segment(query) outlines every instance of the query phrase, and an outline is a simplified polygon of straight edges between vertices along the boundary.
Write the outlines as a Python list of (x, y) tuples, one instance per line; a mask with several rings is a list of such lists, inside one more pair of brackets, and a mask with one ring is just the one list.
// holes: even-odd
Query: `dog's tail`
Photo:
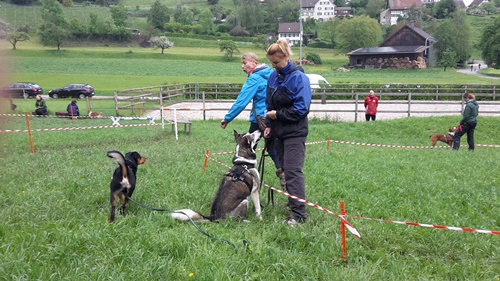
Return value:
[(204, 216), (198, 212), (194, 211), (190, 209), (182, 209), (180, 210), (176, 210), (171, 213), (171, 217), (177, 220), (182, 221), (191, 221), (189, 220), (198, 221), (209, 221), (208, 217)]
[(118, 151), (108, 151), (107, 154), (108, 157), (112, 158), (120, 165), (122, 174), (122, 180), (121, 184), (127, 188), (130, 188), (130, 184), (128, 178), (128, 170), (127, 168), (125, 159), (123, 155)]

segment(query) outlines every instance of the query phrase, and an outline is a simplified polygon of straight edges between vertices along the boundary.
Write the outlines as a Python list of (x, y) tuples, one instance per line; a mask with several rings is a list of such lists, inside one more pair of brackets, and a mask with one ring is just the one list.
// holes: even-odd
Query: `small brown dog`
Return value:
[(433, 134), (429, 136), (430, 139), (433, 147), (435, 147), (438, 140), (439, 141), (446, 143), (451, 147), (453, 143), (453, 137), (455, 132), (457, 128), (455, 127), (449, 128), (448, 133), (449, 134)]
[(89, 113), (89, 117), (92, 118), (103, 118), (103, 113), (101, 112), (94, 112), (90, 111)]

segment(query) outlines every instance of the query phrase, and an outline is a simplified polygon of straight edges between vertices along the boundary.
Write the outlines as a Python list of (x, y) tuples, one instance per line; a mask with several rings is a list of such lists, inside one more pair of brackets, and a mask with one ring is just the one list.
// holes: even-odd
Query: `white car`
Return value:
[(318, 89), (322, 88), (326, 85), (330, 85), (330, 84), (323, 76), (316, 74), (307, 74), (305, 75), (309, 78), (311, 89)]

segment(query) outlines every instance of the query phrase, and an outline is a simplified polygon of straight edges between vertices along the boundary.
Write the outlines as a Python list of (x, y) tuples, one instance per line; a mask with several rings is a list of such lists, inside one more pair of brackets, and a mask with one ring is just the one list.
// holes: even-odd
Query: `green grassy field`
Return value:
[[(8, 71), (5, 83), (17, 81), (30, 81), (40, 84), (46, 92), (70, 83), (88, 83), (94, 87), (98, 95), (110, 95), (116, 90), (189, 82), (244, 82), (245, 76), (241, 69), (239, 57), (243, 52), (254, 51), (266, 62), (264, 51), (254, 46), (241, 46), (240, 51), (232, 62), (225, 61), (223, 55), (217, 47), (174, 47), (168, 50), (162, 55), (159, 50), (131, 47), (72, 47), (57, 51), (50, 48), (41, 47), (35, 42), (25, 42), (16, 50), (10, 50), (10, 45), (4, 41), (0, 46), (4, 54), (8, 58), (7, 67)], [(337, 71), (337, 68), (347, 63), (347, 57), (333, 54), (329, 49), (310, 49), (304, 48), (303, 53), (312, 52), (320, 54), (324, 63), (320, 66), (305, 66), (305, 72), (321, 74), (332, 83), (414, 83), (437, 84), (498, 84), (497, 80), (482, 78), (456, 72), (451, 69), (444, 71), (440, 68), (416, 70), (371, 70), (355, 69), (348, 72)], [(300, 50), (294, 50), (296, 58)]]
[[(107, 224), (109, 212), (109, 182), (116, 163), (105, 155), (108, 150), (138, 151), (149, 159), (139, 169), (139, 182), (134, 198), (147, 205), (167, 209), (192, 208), (206, 214), (221, 178), (227, 168), (210, 160), (206, 172), (202, 169), (206, 149), (210, 150), (213, 159), (230, 165), (232, 154), (215, 154), (234, 150), (232, 130), (246, 131), (248, 122), (235, 120), (226, 131), (220, 129), (218, 120), (194, 121), (192, 137), (181, 133), (177, 141), (168, 126), (164, 131), (160, 126), (104, 129), (82, 129), (33, 132), (34, 155), (31, 151), (27, 133), (0, 133), (0, 207), (0, 280), (500, 280), (500, 242), (498, 235), (468, 233), (378, 222), (355, 217), (393, 220), (500, 231), (498, 187), (499, 148), (478, 147), (474, 153), (444, 149), (415, 149), (333, 144), (327, 150), (326, 139), (390, 145), (430, 145), (428, 135), (442, 132), (459, 121), (459, 116), (351, 123), (311, 120), (309, 141), (321, 143), (308, 145), (305, 168), (308, 201), (338, 213), (340, 199), (345, 201), (349, 220), (361, 234), (361, 240), (347, 235), (348, 259), (341, 262), (339, 218), (308, 206), (309, 221), (305, 225), (293, 228), (283, 225), (285, 197), (275, 193), (276, 206), (264, 208), (262, 223), (250, 215), (251, 224), (231, 220), (217, 224), (202, 224), (203, 230), (236, 246), (210, 239), (188, 224), (174, 222), (165, 212), (153, 212), (132, 203), (127, 217), (118, 216), (114, 225)], [(69, 83), (84, 82), (93, 85), (98, 95), (124, 89), (185, 82), (243, 82), (245, 78), (238, 57), (233, 62), (225, 62), (218, 48), (189, 48), (185, 45), (203, 46), (200, 41), (181, 41), (162, 56), (159, 50), (130, 47), (70, 47), (59, 52), (38, 45), (35, 38), (32, 42), (21, 42), (15, 52), (5, 40), (0, 43), (0, 51), (8, 57), (7, 73), (2, 82), (31, 81), (39, 83), (46, 91)], [(313, 50), (320, 53), (324, 66), (306, 68), (306, 72), (322, 74), (332, 83), (494, 83), (498, 81), (437, 69), (415, 71), (381, 70), (357, 70), (346, 73), (335, 71), (348, 61), (345, 56), (334, 56), (331, 50)], [(30, 118), (31, 130), (110, 126), (110, 119), (76, 120), (49, 118)], [(476, 144), (498, 144), (500, 117), (480, 117), (476, 135)], [(26, 118), (1, 116), (1, 130), (27, 130)], [(273, 187), (279, 185), (270, 161), (266, 161), (265, 182)], [(19, 100), (19, 110), (28, 111), (34, 104), (34, 100)], [(51, 100), (51, 108), (66, 108), (67, 100)], [(262, 49), (241, 46), (241, 52), (254, 51), (264, 58)], [(148, 5), (150, 1), (140, 0), (130, 5)], [(260, 195), (265, 204), (267, 195), (264, 189)], [(244, 240), (248, 240), (249, 250), (244, 250)]]
[[(208, 161), (207, 171), (203, 172), (204, 152), (209, 149), (212, 158), (229, 165), (233, 155), (216, 153), (234, 150), (232, 130), (246, 131), (248, 122), (235, 120), (226, 131), (219, 128), (218, 120), (193, 122), (192, 137), (181, 133), (177, 141), (169, 128), (162, 131), (160, 126), (33, 132), (35, 154), (31, 153), (27, 133), (0, 133), (1, 170), (0, 209), (0, 280), (497, 280), (500, 276), (500, 242), (498, 235), (478, 234), (377, 222), (354, 217), (395, 220), (500, 231), (498, 174), (495, 169), (500, 165), (499, 148), (477, 147), (473, 154), (466, 150), (389, 148), (332, 143), (327, 150), (326, 139), (393, 145), (429, 145), (428, 135), (442, 131), (459, 120), (459, 115), (450, 117), (412, 118), (388, 121), (345, 123), (311, 120), (309, 142), (322, 142), (308, 145), (305, 168), (308, 200), (338, 214), (340, 199), (345, 201), (349, 220), (361, 235), (361, 240), (347, 233), (347, 262), (341, 261), (339, 218), (308, 206), (309, 221), (305, 225), (291, 228), (283, 224), (285, 196), (275, 193), (276, 206), (263, 208), (263, 222), (250, 215), (250, 223), (241, 223), (235, 220), (199, 226), (205, 231), (236, 246), (210, 239), (189, 224), (172, 221), (165, 212), (153, 212), (132, 203), (128, 216), (118, 216), (115, 225), (108, 224), (110, 177), (117, 164), (106, 156), (107, 150), (138, 151), (149, 159), (139, 169), (138, 185), (133, 198), (149, 206), (168, 209), (191, 208), (208, 214), (211, 200), (226, 168), (214, 161)], [(78, 127), (108, 125), (110, 120), (69, 120), (50, 118), (30, 118), (31, 129)], [(475, 142), (482, 144), (499, 144), (498, 117), (480, 117)], [(26, 129), (25, 117), (12, 117), (0, 125), (2, 129)], [(270, 162), (266, 161), (265, 182), (272, 186), (280, 185)], [(268, 196), (263, 189), (261, 196), (264, 205)], [(249, 249), (245, 252), (243, 240), (247, 240)]]

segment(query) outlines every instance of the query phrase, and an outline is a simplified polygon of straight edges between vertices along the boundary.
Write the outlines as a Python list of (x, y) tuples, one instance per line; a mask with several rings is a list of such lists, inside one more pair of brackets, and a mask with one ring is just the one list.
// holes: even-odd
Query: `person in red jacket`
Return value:
[(365, 113), (366, 121), (372, 120), (375, 121), (376, 117), (377, 110), (378, 104), (378, 99), (375, 95), (374, 91), (370, 89), (369, 95), (364, 99)]

